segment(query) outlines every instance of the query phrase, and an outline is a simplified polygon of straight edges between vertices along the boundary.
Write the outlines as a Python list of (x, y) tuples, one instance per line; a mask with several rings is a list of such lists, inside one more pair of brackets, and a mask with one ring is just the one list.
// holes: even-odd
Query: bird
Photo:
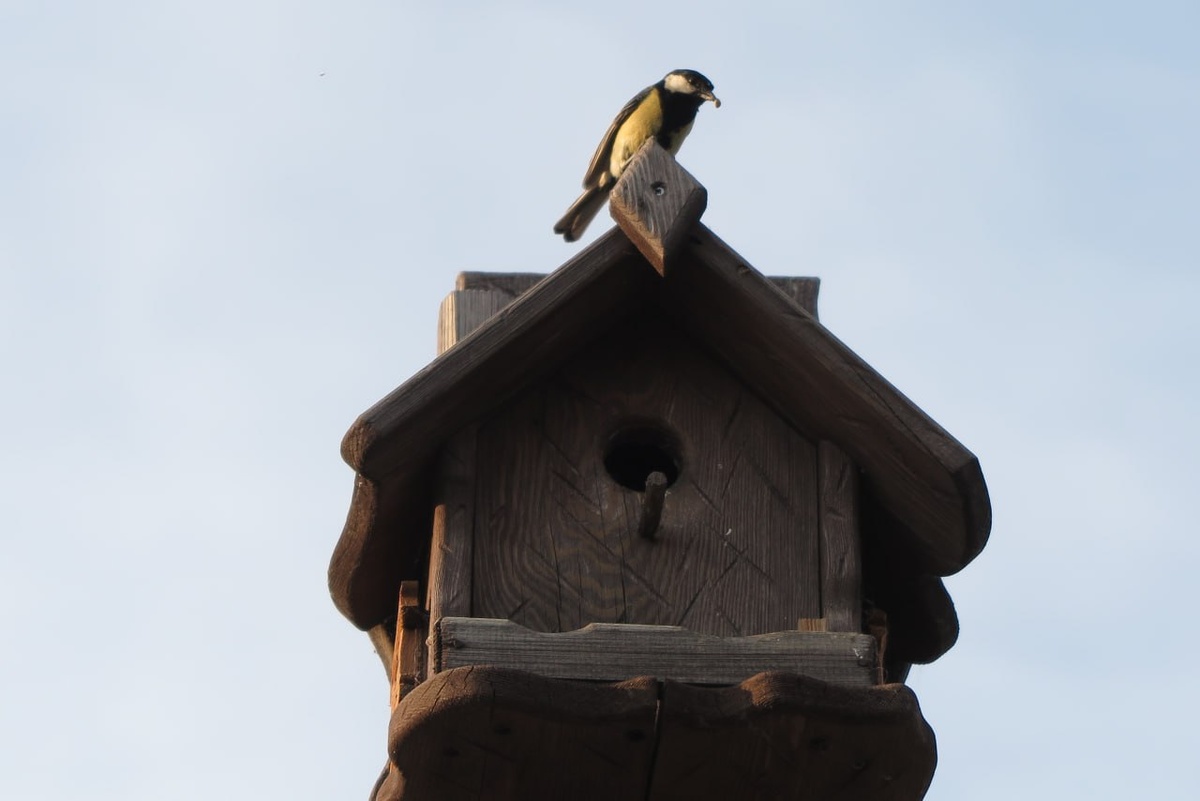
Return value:
[(553, 230), (569, 243), (578, 240), (607, 199), (615, 184), (630, 160), (649, 139), (653, 138), (668, 152), (675, 155), (692, 128), (697, 111), (705, 102), (710, 101), (719, 109), (721, 102), (713, 93), (713, 83), (699, 72), (689, 69), (678, 69), (670, 72), (661, 80), (638, 93), (620, 110), (603, 137), (588, 167), (583, 180), (584, 191), (555, 225)]

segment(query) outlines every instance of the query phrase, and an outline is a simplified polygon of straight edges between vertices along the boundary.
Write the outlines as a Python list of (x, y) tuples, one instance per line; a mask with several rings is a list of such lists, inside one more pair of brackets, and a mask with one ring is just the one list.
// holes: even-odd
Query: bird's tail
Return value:
[(554, 226), (554, 232), (563, 236), (566, 242), (572, 242), (579, 239), (606, 201), (610, 187), (590, 187), (585, 190)]

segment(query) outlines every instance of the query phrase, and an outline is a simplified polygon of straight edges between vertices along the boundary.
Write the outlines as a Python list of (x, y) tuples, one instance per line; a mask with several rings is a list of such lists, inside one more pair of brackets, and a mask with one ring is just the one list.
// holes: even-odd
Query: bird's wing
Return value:
[(584, 188), (590, 188), (598, 185), (602, 175), (607, 172), (614, 142), (618, 131), (623, 123), (628, 120), (632, 113), (647, 96), (654, 87), (652, 86), (644, 89), (635, 96), (620, 110), (603, 137), (588, 167), (582, 184)]

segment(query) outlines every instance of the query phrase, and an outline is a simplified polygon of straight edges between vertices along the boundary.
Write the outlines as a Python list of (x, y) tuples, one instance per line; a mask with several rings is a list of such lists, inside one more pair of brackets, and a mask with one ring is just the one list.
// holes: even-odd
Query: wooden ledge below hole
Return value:
[(682, 627), (627, 624), (591, 624), (574, 632), (540, 633), (503, 619), (444, 617), (435, 624), (434, 649), (438, 671), (474, 665), (484, 665), (535, 672), (548, 677), (595, 681), (619, 681), (638, 675), (698, 684), (735, 684), (763, 671), (779, 671), (811, 677), (830, 684), (866, 688), (876, 683), (876, 639), (867, 634), (787, 631), (744, 637), (723, 638), (694, 632)]

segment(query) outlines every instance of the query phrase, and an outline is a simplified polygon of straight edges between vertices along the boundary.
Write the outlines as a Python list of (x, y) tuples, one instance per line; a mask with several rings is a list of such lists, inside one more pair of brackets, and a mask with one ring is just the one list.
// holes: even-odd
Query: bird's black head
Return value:
[(707, 101), (712, 101), (715, 107), (720, 107), (720, 101), (713, 93), (713, 83), (698, 71), (687, 69), (673, 70), (665, 76), (662, 82), (663, 87), (668, 91), (683, 94), (693, 95), (700, 98), (700, 102)]

